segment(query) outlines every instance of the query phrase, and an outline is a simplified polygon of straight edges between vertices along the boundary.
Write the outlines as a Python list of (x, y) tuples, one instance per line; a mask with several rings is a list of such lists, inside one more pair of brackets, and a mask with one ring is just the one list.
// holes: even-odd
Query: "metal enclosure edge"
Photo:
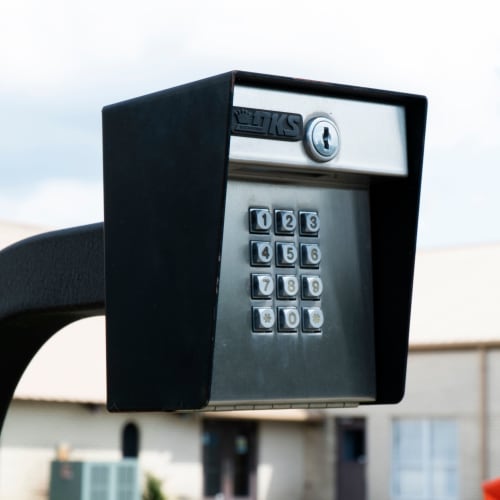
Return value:
[(222, 75), (103, 108), (107, 349), (108, 377), (108, 409), (112, 411), (196, 409), (206, 405), (209, 393), (225, 194), (232, 81), (232, 73)]

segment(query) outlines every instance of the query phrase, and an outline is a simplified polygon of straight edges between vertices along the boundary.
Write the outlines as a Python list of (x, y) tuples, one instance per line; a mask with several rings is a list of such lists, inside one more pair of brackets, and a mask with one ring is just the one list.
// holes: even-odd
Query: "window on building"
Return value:
[(449, 419), (398, 419), (393, 421), (392, 460), (392, 500), (458, 500), (458, 459), (457, 430), (456, 421)]
[(139, 453), (139, 431), (138, 427), (135, 423), (129, 422), (124, 427), (122, 431), (122, 454), (123, 458), (137, 458)]

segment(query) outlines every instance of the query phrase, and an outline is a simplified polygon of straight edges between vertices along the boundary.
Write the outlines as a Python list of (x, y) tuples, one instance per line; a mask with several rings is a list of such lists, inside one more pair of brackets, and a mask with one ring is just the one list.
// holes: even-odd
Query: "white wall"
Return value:
[[(409, 355), (405, 396), (402, 402), (396, 405), (369, 406), (346, 410), (336, 410), (332, 415), (338, 416), (367, 417), (367, 474), (368, 500), (391, 499), (392, 425), (394, 418), (449, 418), (457, 421), (459, 457), (459, 500), (477, 500), (481, 498), (480, 441), (480, 359), (479, 352), (475, 350), (463, 351), (413, 352)], [(500, 443), (500, 402), (497, 398), (495, 414), (490, 417), (491, 457), (491, 474), (500, 472), (500, 447), (495, 443)], [(498, 359), (490, 363), (490, 402), (500, 393), (500, 352), (495, 355)]]
[(140, 467), (143, 472), (151, 472), (163, 481), (165, 492), (172, 497), (192, 500), (201, 498), (202, 484), (200, 421), (196, 415), (175, 416), (166, 414), (109, 414), (102, 407), (92, 408), (76, 404), (65, 404), (15, 401), (11, 406), (3, 430), (0, 443), (0, 500), (33, 500), (47, 498), (49, 482), (50, 463), (55, 457), (58, 444), (67, 443), (71, 450), (70, 460), (91, 460), (100, 461), (117, 460), (121, 458), (121, 432), (124, 424), (131, 420), (139, 426), (141, 442)]
[[(50, 462), (55, 459), (57, 445), (65, 443), (71, 448), (70, 460), (112, 461), (121, 459), (121, 434), (123, 426), (131, 420), (140, 428), (140, 466), (142, 473), (152, 473), (163, 481), (164, 491), (169, 495), (169, 499), (198, 500), (202, 498), (203, 482), (201, 432), (202, 426), (201, 416), (196, 414), (171, 415), (158, 413), (148, 414), (109, 414), (104, 408), (65, 403), (30, 402), (16, 400), (11, 406), (3, 430), (0, 443), (0, 500), (33, 500), (48, 498)], [(322, 425), (308, 425), (302, 422), (271, 421), (260, 421), (258, 427), (258, 459), (257, 484), (259, 500), (313, 500), (309, 492), (322, 490), (321, 477), (308, 471), (305, 461), (305, 454), (313, 464), (321, 463), (323, 450), (307, 445), (306, 438), (312, 443), (321, 441)]]
[(300, 500), (304, 498), (304, 439), (301, 424), (284, 422), (264, 422), (259, 423), (258, 452), (258, 469), (257, 473), (258, 489), (258, 500)]

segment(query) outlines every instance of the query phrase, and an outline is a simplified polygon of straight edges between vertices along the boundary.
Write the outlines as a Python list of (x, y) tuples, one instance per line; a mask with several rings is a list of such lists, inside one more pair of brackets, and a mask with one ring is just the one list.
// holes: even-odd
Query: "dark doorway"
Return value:
[(366, 500), (366, 479), (365, 481), (366, 467), (365, 428), (365, 419), (361, 418), (349, 419), (351, 418), (342, 418), (336, 420), (337, 424), (337, 441), (338, 445), (337, 468), (337, 500)]
[(207, 419), (203, 421), (203, 442), (204, 499), (241, 500), (256, 500), (256, 431), (257, 427), (255, 422), (241, 420)]

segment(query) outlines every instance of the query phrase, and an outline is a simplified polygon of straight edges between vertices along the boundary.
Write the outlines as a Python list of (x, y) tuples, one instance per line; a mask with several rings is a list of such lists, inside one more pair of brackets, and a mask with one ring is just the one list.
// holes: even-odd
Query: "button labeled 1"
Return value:
[(269, 209), (261, 208), (252, 208), (249, 210), (250, 222), (250, 232), (255, 233), (268, 233), (271, 227), (272, 223), (272, 217), (271, 213)]

